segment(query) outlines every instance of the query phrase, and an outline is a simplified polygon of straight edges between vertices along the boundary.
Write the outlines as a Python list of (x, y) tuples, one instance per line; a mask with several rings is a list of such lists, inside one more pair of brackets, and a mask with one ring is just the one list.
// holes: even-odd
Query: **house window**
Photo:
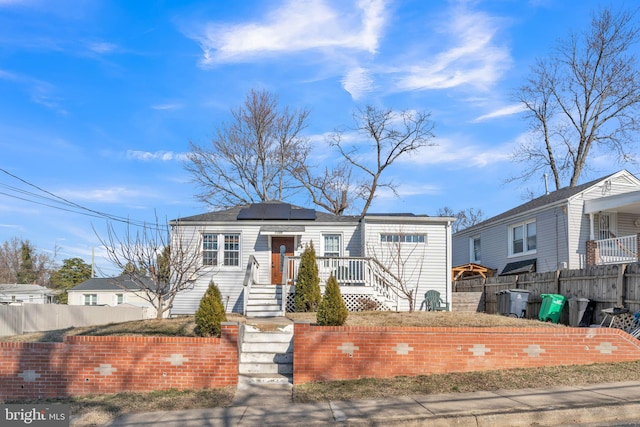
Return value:
[(426, 243), (427, 239), (426, 234), (381, 234), (381, 242), (402, 243)]
[(239, 266), (240, 254), (240, 234), (224, 234), (224, 266)]
[(323, 235), (324, 241), (323, 256), (328, 257), (340, 257), (340, 235), (331, 234), (333, 235)]
[(470, 239), (470, 258), (471, 262), (477, 263), (481, 263), (481, 243), (480, 236), (475, 236)]
[[(203, 265), (214, 266), (218, 265), (218, 260), (221, 259), (224, 266), (239, 266), (240, 262), (240, 234), (224, 234), (208, 233), (203, 235), (202, 251), (203, 253)], [(219, 242), (223, 242), (220, 246)]]
[(83, 294), (84, 298), (84, 305), (97, 305), (97, 294)]
[(202, 246), (203, 253), (203, 265), (208, 265), (213, 266), (217, 265), (218, 243), (218, 234), (203, 234), (203, 248)]
[(509, 228), (509, 255), (518, 255), (535, 252), (537, 246), (536, 237), (536, 220), (515, 225)]
[(123, 294), (116, 294), (116, 304), (121, 305), (119, 304), (123, 304)]

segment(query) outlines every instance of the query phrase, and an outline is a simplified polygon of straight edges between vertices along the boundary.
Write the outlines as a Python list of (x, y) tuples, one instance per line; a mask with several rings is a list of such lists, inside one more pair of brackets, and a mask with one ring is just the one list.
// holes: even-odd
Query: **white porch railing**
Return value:
[(257, 283), (258, 278), (258, 274), (259, 264), (253, 255), (251, 255), (248, 262), (245, 273), (243, 284), (244, 288), (243, 309), (243, 315), (247, 316), (246, 315), (247, 311), (248, 299), (251, 292), (251, 288), (254, 283)]
[(596, 244), (596, 264), (600, 265), (638, 262), (637, 235), (631, 235), (629, 236), (618, 237), (594, 241)]
[[(393, 309), (397, 309), (399, 298), (397, 291), (400, 282), (392, 273), (373, 258), (355, 257), (317, 257), (318, 270), (321, 285), (325, 284), (332, 273), (341, 287), (361, 286), (370, 287), (382, 298), (393, 303)], [(283, 277), (283, 285), (289, 286), (295, 284), (293, 279), (297, 277), (300, 261), (300, 257), (287, 257)]]

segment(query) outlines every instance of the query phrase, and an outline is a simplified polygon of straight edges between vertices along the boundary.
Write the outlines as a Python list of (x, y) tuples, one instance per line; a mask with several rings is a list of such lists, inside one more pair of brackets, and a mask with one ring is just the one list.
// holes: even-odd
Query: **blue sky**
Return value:
[[(399, 199), (382, 190), (369, 212), (408, 212), (435, 215), (440, 207), (483, 209), (486, 218), (522, 203), (527, 189), (540, 196), (544, 190), (543, 178), (521, 185), (504, 183), (523, 166), (511, 162), (509, 156), (528, 128), (510, 94), (524, 81), (535, 58), (547, 54), (554, 41), (588, 25), (593, 11), (603, 3), (589, 0), (401, 1), (367, 0), (119, 1), (85, 0), (0, 0), (0, 243), (14, 237), (29, 239), (40, 251), (58, 250), (57, 260), (78, 256), (90, 263), (93, 249), (104, 274), (117, 274), (104, 260), (94, 229), (104, 233), (105, 219), (79, 207), (139, 222), (170, 219), (204, 212), (207, 208), (194, 199), (197, 190), (181, 164), (191, 142), (206, 145), (220, 122), (229, 119), (229, 110), (241, 105), (249, 89), (265, 89), (278, 96), (282, 106), (310, 108), (311, 114), (306, 134), (319, 152), (327, 152), (324, 136), (335, 128), (350, 123), (352, 110), (367, 104), (398, 110), (431, 111), (437, 145), (399, 162), (385, 173), (399, 185)], [(604, 154), (595, 158), (585, 181), (617, 170), (622, 167)], [(51, 201), (53, 194), (78, 206)], [(637, 174), (637, 166), (626, 167)]]

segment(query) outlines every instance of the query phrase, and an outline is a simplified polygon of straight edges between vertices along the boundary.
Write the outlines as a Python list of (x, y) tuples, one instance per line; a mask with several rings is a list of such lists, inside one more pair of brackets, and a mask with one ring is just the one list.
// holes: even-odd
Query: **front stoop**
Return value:
[(251, 288), (247, 301), (246, 313), (247, 317), (270, 317), (281, 316), (285, 313), (282, 312), (282, 285), (262, 284), (254, 284)]

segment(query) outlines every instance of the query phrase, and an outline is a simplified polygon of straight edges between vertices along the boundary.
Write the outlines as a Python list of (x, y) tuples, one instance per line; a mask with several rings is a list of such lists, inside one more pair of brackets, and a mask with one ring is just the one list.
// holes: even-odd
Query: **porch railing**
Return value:
[[(400, 281), (386, 268), (373, 258), (357, 257), (317, 257), (318, 271), (321, 284), (325, 284), (332, 273), (340, 286), (365, 286), (372, 287), (378, 295), (393, 303), (397, 309), (399, 297), (397, 291)], [(297, 276), (300, 262), (300, 256), (286, 258), (285, 267), (283, 273), (283, 285), (293, 285)]]
[(246, 317), (248, 299), (251, 292), (252, 285), (257, 282), (258, 276), (259, 264), (253, 255), (251, 255), (246, 268), (245, 275), (243, 282), (244, 291), (243, 298), (243, 316), (244, 314)]
[(596, 264), (602, 265), (611, 264), (617, 264), (634, 262), (638, 261), (637, 235), (631, 235), (629, 236), (617, 237), (600, 240), (596, 240)]

